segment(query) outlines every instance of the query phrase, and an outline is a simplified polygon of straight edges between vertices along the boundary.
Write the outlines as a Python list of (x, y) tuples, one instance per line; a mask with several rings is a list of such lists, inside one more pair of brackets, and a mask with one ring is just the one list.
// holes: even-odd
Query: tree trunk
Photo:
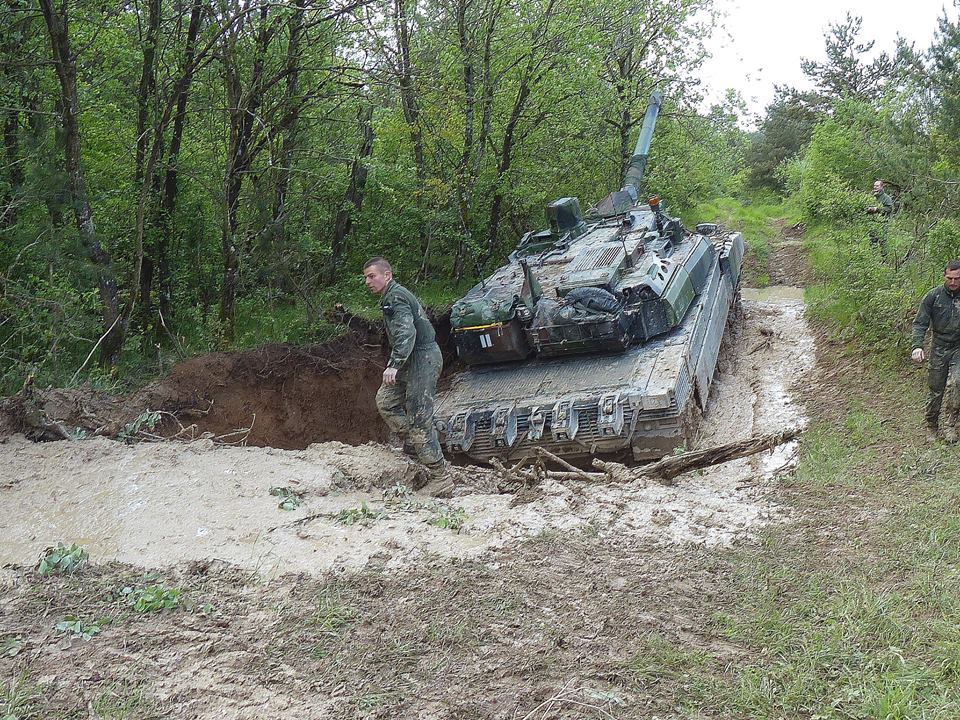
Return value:
[(365, 185), (368, 172), (365, 162), (372, 154), (374, 135), (372, 123), (373, 111), (372, 104), (361, 108), (358, 112), (361, 140), (352, 164), (349, 182), (336, 217), (330, 256), (324, 279), (327, 284), (333, 283), (352, 224), (353, 216), (361, 210), (364, 197)]
[(159, 290), (159, 310), (165, 324), (169, 327), (173, 317), (171, 270), (169, 259), (173, 218), (175, 212), (178, 187), (178, 161), (186, 119), (186, 111), (190, 87), (194, 71), (194, 59), (203, 9), (203, 0), (194, 0), (188, 27), (184, 56), (184, 68), (183, 82), (176, 98), (176, 108), (167, 159), (160, 210), (156, 218), (157, 240), (157, 282)]
[[(405, 0), (394, 0), (394, 26), (397, 42), (399, 92), (404, 117), (408, 126), (413, 149), (417, 187), (414, 199), (419, 209), (422, 205), (422, 200), (420, 196), (426, 183), (425, 152), (420, 116), (419, 102), (413, 68), (410, 45), (410, 25)], [(418, 275), (421, 280), (427, 276), (427, 259), (429, 252), (429, 239), (421, 220), (418, 230), (421, 254), (423, 261)]]
[(279, 124), (282, 138), (281, 160), (275, 187), (271, 220), (269, 228), (263, 233), (261, 245), (261, 255), (265, 257), (287, 257), (287, 201), (295, 152), (298, 141), (299, 116), (302, 102), (299, 98), (299, 85), (301, 58), (301, 40), (303, 35), (305, 7), (307, 0), (296, 0), (296, 9), (288, 22), (289, 34), (285, 69), (286, 75), (286, 82), (283, 106), (283, 115)]
[(472, 237), (473, 193), (489, 138), (493, 100), (493, 89), (491, 72), (492, 58), (492, 42), (501, 5), (497, 2), (488, 2), (485, 8), (486, 24), (484, 29), (483, 54), (481, 64), (481, 96), (479, 100), (482, 109), (479, 136), (475, 139), (477, 92), (473, 52), (468, 35), (467, 0), (460, 0), (457, 9), (458, 36), (461, 52), (464, 58), (463, 79), (465, 100), (464, 125), (464, 148), (457, 174), (459, 183), (457, 198), (462, 235), (456, 250), (453, 267), (453, 276), (458, 283), (465, 274), (467, 254), (473, 244)]
[(266, 52), (272, 34), (267, 24), (267, 18), (270, 6), (265, 4), (261, 7), (259, 17), (260, 29), (255, 47), (248, 93), (243, 93), (237, 72), (235, 50), (231, 39), (224, 46), (224, 63), (227, 70), (227, 95), (230, 108), (230, 139), (225, 176), (225, 215), (223, 228), (222, 247), (224, 264), (219, 317), (223, 341), (233, 340), (236, 310), (236, 300), (239, 287), (241, 252), (238, 236), (239, 219), (238, 214), (243, 178), (252, 165), (251, 141), (255, 119), (261, 103), (261, 85)]
[[(154, 101), (156, 81), (157, 48), (161, 14), (161, 0), (148, 0), (147, 32), (143, 40), (143, 54), (141, 74), (137, 95), (137, 129), (134, 182), (138, 185), (142, 182), (152, 182), (153, 180), (144, 178), (144, 163), (149, 141), (148, 125), (151, 105)], [(138, 297), (140, 301), (137, 323), (146, 344), (151, 336), (150, 329), (153, 318), (153, 285), (156, 250), (156, 239), (152, 233), (148, 233), (149, 240), (145, 243), (141, 266)]]
[(99, 295), (102, 308), (104, 335), (98, 359), (102, 367), (111, 367), (116, 364), (125, 339), (125, 329), (120, 321), (118, 291), (111, 260), (99, 241), (80, 160), (79, 106), (76, 85), (76, 59), (71, 49), (68, 31), (68, 19), (64, 2), (62, 16), (53, 6), (53, 0), (39, 0), (51, 43), (55, 67), (60, 86), (65, 165), (79, 238), (96, 270)]

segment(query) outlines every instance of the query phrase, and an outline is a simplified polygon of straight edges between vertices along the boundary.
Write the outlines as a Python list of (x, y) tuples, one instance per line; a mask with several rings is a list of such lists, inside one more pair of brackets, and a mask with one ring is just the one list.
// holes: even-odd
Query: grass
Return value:
[(41, 696), (41, 689), (31, 682), (28, 675), (24, 674), (15, 679), (12, 679), (0, 687), (0, 720), (25, 720), (38, 717), (37, 710)]
[(685, 213), (683, 219), (686, 225), (691, 228), (700, 222), (717, 222), (729, 229), (742, 232), (748, 249), (746, 260), (747, 284), (754, 287), (764, 287), (770, 284), (769, 263), (772, 241), (779, 235), (778, 220), (791, 225), (799, 221), (799, 212), (786, 201), (776, 196), (760, 193), (742, 198), (717, 198), (694, 207), (689, 213)]
[[(809, 518), (801, 528), (788, 526), (768, 532), (760, 551), (744, 551), (730, 559), (734, 601), (713, 618), (716, 633), (746, 650), (750, 659), (732, 669), (726, 682), (713, 685), (708, 697), (730, 717), (891, 718), (960, 718), (960, 512), (956, 476), (957, 448), (910, 446), (909, 424), (919, 420), (918, 409), (892, 417), (856, 398), (844, 413), (830, 422), (821, 421), (808, 432), (793, 489)], [(709, 665), (701, 672), (705, 683), (718, 668)], [(676, 668), (678, 660), (667, 655), (667, 667)], [(884, 459), (896, 452), (893, 462)]]

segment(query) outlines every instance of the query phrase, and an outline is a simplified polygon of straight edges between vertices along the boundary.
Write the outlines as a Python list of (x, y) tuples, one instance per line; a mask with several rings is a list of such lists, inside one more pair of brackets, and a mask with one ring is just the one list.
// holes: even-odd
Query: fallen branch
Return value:
[(578, 468), (542, 447), (538, 447), (537, 452), (542, 456), (560, 465), (565, 468), (576, 476), (589, 482), (597, 479), (597, 474), (590, 474)]
[(656, 462), (638, 469), (641, 475), (655, 479), (669, 481), (681, 474), (760, 453), (788, 442), (796, 438), (802, 431), (798, 428), (791, 428), (777, 433), (767, 434), (729, 443), (723, 445), (673, 456), (668, 456)]
[(547, 459), (566, 468), (562, 471), (548, 470), (540, 462), (531, 469), (523, 469), (523, 460), (509, 469), (494, 457), (490, 461), (502, 479), (499, 488), (501, 492), (511, 492), (520, 487), (533, 485), (544, 479), (565, 480), (578, 480), (592, 483), (601, 482), (617, 484), (652, 480), (671, 485), (674, 478), (684, 473), (760, 453), (788, 442), (800, 435), (800, 429), (794, 428), (741, 440), (710, 448), (666, 457), (656, 462), (636, 468), (631, 468), (619, 463), (594, 459), (591, 465), (601, 472), (588, 472), (580, 469), (544, 448), (536, 448), (537, 455), (542, 459)]

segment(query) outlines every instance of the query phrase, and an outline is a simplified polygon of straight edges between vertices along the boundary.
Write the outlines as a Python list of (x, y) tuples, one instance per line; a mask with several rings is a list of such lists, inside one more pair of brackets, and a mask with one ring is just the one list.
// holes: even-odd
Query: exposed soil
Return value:
[[(38, 444), (16, 435), (0, 443), (0, 500), (10, 511), (1, 518), (0, 669), (25, 697), (20, 717), (253, 718), (641, 718), (678, 716), (684, 679), (658, 670), (657, 647), (679, 641), (708, 655), (722, 668), (742, 653), (719, 640), (710, 623), (727, 584), (721, 551), (753, 540), (764, 525), (797, 521), (781, 494), (781, 478), (790, 471), (793, 447), (682, 476), (675, 486), (635, 484), (612, 486), (549, 482), (516, 496), (496, 494), (488, 472), (460, 468), (456, 498), (440, 502), (412, 491), (414, 468), (400, 453), (371, 441), (383, 436), (371, 401), (381, 375), (380, 349), (354, 339), (353, 344), (306, 350), (283, 346), (243, 354), (206, 356), (180, 366), (167, 378), (120, 402), (132, 419), (146, 407), (177, 412), (179, 420), (220, 436), (251, 426), (248, 442), (274, 447), (232, 447), (210, 441), (123, 444), (105, 438)], [(698, 445), (707, 446), (806, 422), (797, 390), (813, 370), (814, 346), (800, 299), (780, 296), (744, 300), (744, 316), (714, 385)], [(93, 562), (74, 577), (42, 577), (33, 569), (40, 550), (59, 540), (87, 545)], [(132, 613), (121, 589), (159, 583), (182, 589), (181, 607), (150, 614)], [(73, 425), (114, 422), (92, 393), (87, 401), (64, 395)], [(67, 615), (109, 620), (92, 640), (71, 639), (53, 629)], [(289, 487), (304, 503), (285, 513), (269, 490)], [(783, 265), (800, 250), (788, 242), (773, 251)], [(207, 409), (208, 414), (190, 418), (184, 409)]]

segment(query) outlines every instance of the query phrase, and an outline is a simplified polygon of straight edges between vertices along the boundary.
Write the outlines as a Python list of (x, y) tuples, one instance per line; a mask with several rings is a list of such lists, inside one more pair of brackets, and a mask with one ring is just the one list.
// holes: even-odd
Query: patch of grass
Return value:
[(726, 717), (882, 718), (960, 718), (960, 492), (955, 486), (956, 448), (907, 448), (894, 463), (877, 462), (872, 446), (899, 447), (903, 418), (887, 418), (857, 400), (831, 424), (821, 422), (808, 431), (795, 483), (804, 500), (804, 511), (814, 513), (805, 528), (789, 527), (769, 530), (760, 549), (740, 552), (733, 559), (735, 597), (714, 619), (713, 628), (724, 638), (748, 649), (751, 660), (735, 668), (733, 681), (712, 686), (708, 702)]
[(39, 701), (42, 695), (41, 689), (32, 683), (25, 673), (15, 679), (11, 679), (5, 684), (0, 687), (0, 720), (30, 720), (41, 717), (38, 713)]
[(291, 511), (300, 506), (303, 502), (303, 498), (301, 494), (288, 487), (271, 487), (268, 493), (272, 496), (278, 497), (280, 500), (278, 504), (279, 509), (287, 511)]
[(360, 507), (344, 509), (337, 513), (334, 518), (337, 522), (343, 525), (353, 525), (362, 522), (371, 522), (388, 517), (383, 511), (374, 511), (370, 509), (365, 501), (361, 503)]
[(70, 575), (78, 572), (87, 561), (89, 557), (87, 550), (73, 543), (68, 547), (58, 541), (56, 546), (46, 548), (41, 556), (38, 567), (38, 572), (42, 575)]
[(637, 684), (644, 687), (649, 687), (663, 680), (682, 680), (686, 677), (690, 677), (692, 671), (704, 668), (710, 658), (704, 651), (685, 647), (670, 641), (658, 633), (647, 633), (642, 640), (629, 667)]
[(99, 695), (91, 704), (93, 716), (105, 720), (159, 720), (166, 715), (160, 713), (156, 705), (148, 695), (142, 684), (132, 677), (128, 680), (113, 684), (104, 692)]
[(799, 221), (799, 213), (787, 202), (776, 196), (759, 193), (745, 198), (716, 198), (696, 206), (683, 216), (684, 223), (692, 229), (699, 222), (719, 222), (729, 230), (742, 232), (747, 246), (746, 267), (747, 277), (744, 283), (756, 287), (769, 286), (769, 258), (772, 241), (779, 235), (778, 220), (791, 225)]
[(351, 607), (347, 605), (339, 594), (328, 588), (323, 591), (317, 599), (316, 608), (306, 622), (306, 628), (309, 632), (312, 639), (310, 643), (310, 654), (317, 659), (323, 659), (329, 655), (331, 646), (336, 642), (340, 640), (342, 632), (350, 625), (358, 619), (358, 613)]

